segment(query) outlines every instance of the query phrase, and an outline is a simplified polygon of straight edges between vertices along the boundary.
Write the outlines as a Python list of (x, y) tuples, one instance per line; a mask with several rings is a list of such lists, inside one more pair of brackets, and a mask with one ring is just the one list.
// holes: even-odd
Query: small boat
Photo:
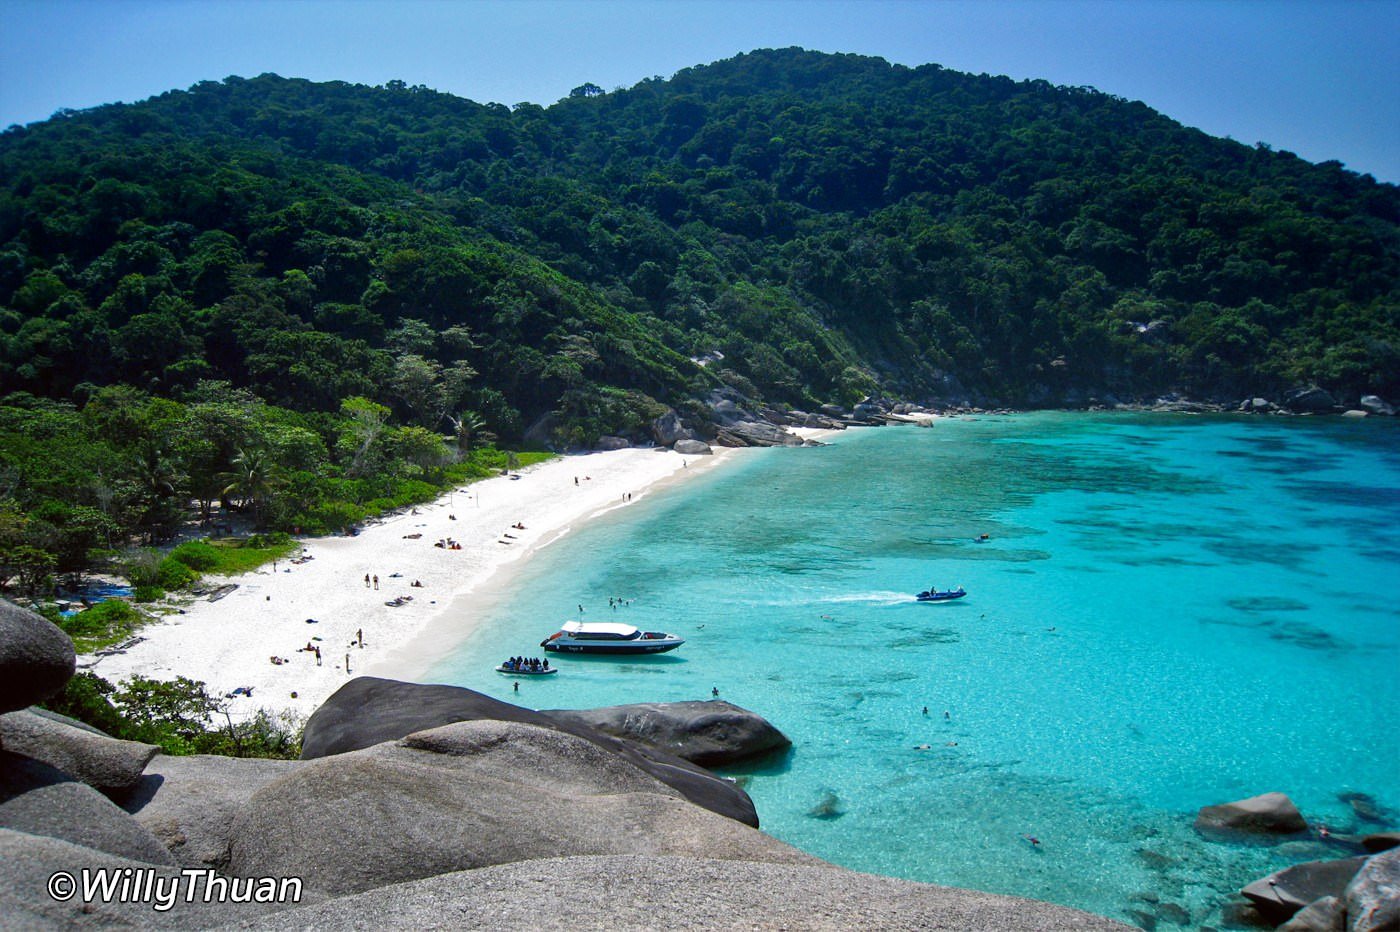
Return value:
[(536, 668), (532, 669), (526, 666), (520, 666), (514, 665), (506, 661), (495, 668), (496, 672), (511, 676), (546, 676), (558, 673), (558, 667)]
[(965, 597), (967, 593), (960, 585), (957, 589), (940, 591), (932, 589), (918, 593), (915, 599), (920, 602), (947, 602)]
[(665, 652), (681, 646), (685, 640), (673, 634), (658, 632), (644, 632), (634, 626), (617, 623), (590, 623), (569, 620), (561, 626), (561, 630), (541, 642), (541, 647), (552, 652), (615, 654), (640, 654)]

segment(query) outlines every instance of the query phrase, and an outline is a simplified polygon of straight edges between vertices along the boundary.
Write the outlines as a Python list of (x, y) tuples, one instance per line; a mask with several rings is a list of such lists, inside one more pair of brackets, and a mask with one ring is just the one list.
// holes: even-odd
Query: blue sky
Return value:
[(792, 46), (877, 55), (908, 66), (933, 62), (959, 70), (1088, 86), (1144, 102), (1187, 125), (1250, 144), (1261, 141), (1315, 161), (1333, 159), (1386, 181), (1400, 182), (1400, 0), (1006, 0), (923, 2), (919, 0), (627, 0), (514, 0), (0, 0), (0, 126), (43, 119), (59, 108), (136, 100), (203, 80), (262, 73), (373, 84), (396, 78), (482, 101), (551, 103), (584, 81), (614, 88), (761, 47)]

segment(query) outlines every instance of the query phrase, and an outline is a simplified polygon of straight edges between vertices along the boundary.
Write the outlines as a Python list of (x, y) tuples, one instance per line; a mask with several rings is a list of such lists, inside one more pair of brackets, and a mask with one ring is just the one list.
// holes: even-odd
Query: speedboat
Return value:
[(932, 589), (918, 593), (915, 600), (922, 602), (943, 602), (950, 601), (962, 598), (966, 596), (966, 592), (960, 585), (957, 589), (940, 591)]
[(588, 623), (577, 621), (568, 621), (561, 626), (561, 630), (541, 642), (541, 647), (552, 652), (619, 654), (640, 654), (665, 652), (681, 646), (685, 640), (673, 634), (658, 632), (644, 632), (634, 626), (617, 623)]

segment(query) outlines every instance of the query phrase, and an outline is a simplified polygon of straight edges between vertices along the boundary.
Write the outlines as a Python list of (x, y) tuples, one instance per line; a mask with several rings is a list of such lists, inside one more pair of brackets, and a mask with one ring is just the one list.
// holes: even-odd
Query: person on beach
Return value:
[(379, 587), (379, 578), (376, 573), (373, 577), (373, 589), (378, 591)]
[(363, 637), (363, 633), (362, 628), (357, 630), (357, 639), (358, 645), (362, 650), (364, 646)]
[(347, 653), (345, 656), (345, 670), (347, 675), (351, 673), (350, 660), (350, 655)]
[(314, 649), (316, 663), (318, 667), (322, 665), (322, 655), (319, 646), (316, 646)]
[(370, 574), (366, 573), (364, 577), (364, 582), (367, 588), (371, 586)]

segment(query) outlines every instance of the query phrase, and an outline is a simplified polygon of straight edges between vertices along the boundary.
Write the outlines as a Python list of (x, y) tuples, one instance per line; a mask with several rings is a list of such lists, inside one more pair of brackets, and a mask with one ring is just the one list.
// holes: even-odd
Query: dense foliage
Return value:
[(82, 671), (69, 680), (64, 689), (42, 704), (50, 710), (87, 723), (112, 737), (158, 745), (166, 755), (213, 754), (236, 757), (264, 757), (298, 759), (301, 747), (301, 724), (287, 716), (277, 717), (263, 709), (238, 722), (227, 712), (225, 701), (208, 693), (206, 684), (180, 676), (170, 682), (134, 676), (117, 686), (90, 672)]
[(1206, 136), (1138, 104), (1093, 91), (793, 50), (762, 51), (607, 93), (587, 83), (553, 106), (480, 104), (395, 81), (381, 88), (263, 77), (207, 82), (143, 102), (68, 113), (0, 135), (0, 397), (0, 562), (22, 585), (134, 534), (159, 539), (189, 499), (241, 505), (267, 527), (344, 528), (376, 510), (423, 498), (464, 469), (462, 455), (489, 433), (514, 441), (527, 434), (568, 445), (613, 432), (638, 437), (668, 405), (694, 420), (701, 396), (724, 383), (779, 403), (850, 402), (867, 393), (1032, 405), (1172, 392), (1232, 399), (1315, 381), (1345, 397), (1400, 394), (1400, 189), (1331, 164)]

